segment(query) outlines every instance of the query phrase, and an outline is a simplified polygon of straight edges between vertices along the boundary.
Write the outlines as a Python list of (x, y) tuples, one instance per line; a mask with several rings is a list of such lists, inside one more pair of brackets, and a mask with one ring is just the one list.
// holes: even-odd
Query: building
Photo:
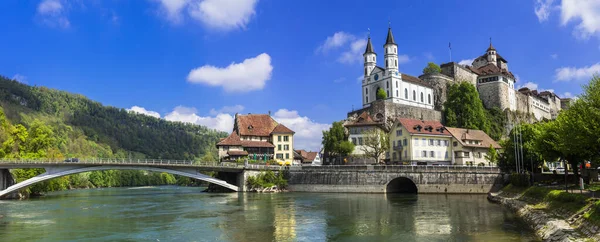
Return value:
[[(369, 112), (364, 111), (355, 119), (346, 121), (344, 127), (348, 130), (349, 136), (349, 141), (353, 143), (355, 147), (351, 155), (358, 157), (365, 155), (365, 151), (369, 149), (366, 145), (366, 140), (369, 133), (379, 130), (383, 131), (383, 133), (387, 133), (384, 122), (378, 122), (374, 121), (372, 117), (367, 113)], [(380, 159), (385, 159), (385, 154), (381, 155)]]
[(291, 165), (294, 158), (293, 151), (293, 136), (295, 132), (291, 130), (282, 124), (277, 123), (270, 115), (264, 114), (256, 114), (240, 115), (236, 114), (232, 133), (226, 138), (217, 143), (219, 158), (222, 161), (230, 161), (242, 158), (267, 161), (274, 160), (281, 165)]
[(398, 118), (392, 127), (390, 134), (390, 146), (391, 162), (407, 165), (448, 165), (452, 164), (452, 148), (450, 145), (452, 139), (451, 135), (439, 121), (435, 120), (430, 120), (426, 121), (414, 119)]
[(452, 160), (452, 164), (459, 165), (491, 165), (485, 158), (489, 150), (490, 145), (494, 147), (499, 152), (502, 147), (484, 132), (479, 130), (446, 127), (446, 130), (453, 136), (451, 148), (453, 153)]
[(301, 165), (309, 166), (312, 165), (322, 165), (319, 152), (314, 152), (302, 150), (296, 150), (294, 151), (298, 154), (299, 160), (301, 163)]

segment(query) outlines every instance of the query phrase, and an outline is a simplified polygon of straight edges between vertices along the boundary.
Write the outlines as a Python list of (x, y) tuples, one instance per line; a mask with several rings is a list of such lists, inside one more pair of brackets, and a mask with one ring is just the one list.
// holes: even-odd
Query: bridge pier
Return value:
[[(15, 182), (13, 178), (11, 173), (10, 173), (9, 169), (0, 169), (0, 190), (4, 190), (9, 187), (15, 184)], [(2, 199), (14, 199), (18, 197), (18, 195), (15, 191), (15, 193), (9, 194)]]

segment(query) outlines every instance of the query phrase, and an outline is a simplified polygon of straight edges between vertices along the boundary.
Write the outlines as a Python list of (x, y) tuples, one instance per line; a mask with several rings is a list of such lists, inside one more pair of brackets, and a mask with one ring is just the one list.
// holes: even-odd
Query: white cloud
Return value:
[(404, 64), (410, 62), (411, 60), (408, 55), (398, 55), (398, 64), (401, 65), (399, 64)]
[(537, 84), (533, 82), (526, 82), (525, 84), (521, 85), (518, 87), (519, 89), (525, 87), (529, 88), (531, 90), (537, 90), (538, 88), (538, 84)]
[(66, 10), (63, 4), (60, 0), (44, 0), (40, 2), (37, 8), (37, 13), (41, 18), (43, 23), (51, 27), (68, 28), (70, 27), (70, 22), (66, 16)]
[(191, 70), (188, 75), (187, 80), (192, 83), (203, 83), (212, 86), (222, 86), (226, 92), (246, 92), (263, 89), (265, 85), (266, 81), (270, 80), (273, 68), (271, 64), (271, 58), (267, 53), (263, 53), (253, 58), (246, 59), (241, 63), (233, 63), (224, 68), (207, 65)]
[(562, 0), (561, 9), (561, 22), (563, 26), (572, 21), (580, 23), (575, 28), (573, 32), (574, 35), (579, 38), (586, 39), (593, 35), (600, 33), (600, 1), (596, 0)]
[(160, 11), (162, 15), (164, 15), (165, 18), (173, 23), (180, 23), (183, 19), (183, 17), (182, 10), (189, 4), (190, 0), (154, 0), (159, 2), (160, 4)]
[(570, 92), (565, 92), (564, 94), (559, 97), (563, 98), (572, 98), (575, 96)]
[(15, 74), (12, 78), (12, 80), (18, 81), (18, 82), (22, 83), (27, 84), (27, 77), (23, 75), (19, 74)]
[(457, 64), (464, 65), (470, 65), (468, 66), (472, 65), (472, 62), (473, 64), (474, 59), (464, 59), (458, 62), (460, 63)]
[(241, 105), (236, 105), (234, 106), (225, 106), (220, 109), (216, 110), (214, 108), (209, 111), (210, 114), (212, 115), (216, 115), (220, 113), (228, 113), (232, 114), (233, 113), (237, 113), (243, 111), (245, 107)]
[(318, 151), (321, 146), (322, 136), (322, 131), (330, 128), (331, 124), (326, 124), (318, 123), (309, 119), (308, 117), (304, 116), (300, 116), (297, 111), (293, 110), (284, 109), (280, 109), (272, 116), (276, 121), (283, 124), (294, 131), (295, 131), (294, 140), (294, 149), (305, 149), (314, 151)]
[(332, 81), (335, 83), (341, 83), (345, 81), (347, 79), (343, 77), (339, 78), (336, 79)]
[(351, 41), (356, 39), (357, 38), (353, 35), (341, 31), (334, 33), (334, 35), (327, 37), (323, 44), (318, 47), (316, 51), (317, 53), (320, 52), (325, 53), (329, 51), (330, 50), (341, 47), (345, 45)]
[(255, 15), (255, 8), (258, 0), (204, 0), (202, 1), (195, 1), (191, 3), (188, 11), (190, 16), (191, 17), (201, 22), (211, 28), (222, 30), (230, 30), (240, 28), (245, 28), (250, 21), (251, 17)]
[(552, 8), (552, 4), (554, 0), (536, 0), (534, 10), (539, 22), (543, 22), (547, 20), (550, 14), (551, 8)]
[(555, 69), (555, 80), (558, 81), (566, 81), (566, 82), (570, 81), (585, 80), (590, 79), (594, 75), (600, 74), (600, 62), (596, 63), (596, 64), (579, 68), (573, 67), (563, 67)]
[(358, 83), (362, 83), (362, 82), (364, 79), (364, 75), (362, 75), (356, 78), (357, 82)]
[(164, 119), (170, 121), (176, 121), (201, 125), (214, 129), (225, 132), (231, 132), (233, 128), (234, 117), (229, 114), (220, 113), (213, 117), (210, 116), (204, 117), (197, 115), (197, 110), (194, 108), (186, 107), (182, 106), (178, 106), (170, 113), (165, 116)]
[(515, 74), (515, 82), (518, 83), (522, 80), (521, 79), (519, 75), (517, 74)]
[(160, 118), (161, 116), (158, 112), (147, 110), (145, 108), (137, 106), (133, 106), (129, 109), (127, 109), (127, 111), (142, 114), (149, 116), (155, 117), (156, 118)]
[(361, 61), (363, 59), (362, 55), (364, 50), (365, 50), (367, 42), (367, 40), (362, 39), (358, 39), (353, 41), (350, 43), (350, 48), (342, 53), (338, 59), (338, 62), (348, 64), (350, 64)]
[(550, 55), (552, 59), (558, 59), (558, 54), (552, 54)]

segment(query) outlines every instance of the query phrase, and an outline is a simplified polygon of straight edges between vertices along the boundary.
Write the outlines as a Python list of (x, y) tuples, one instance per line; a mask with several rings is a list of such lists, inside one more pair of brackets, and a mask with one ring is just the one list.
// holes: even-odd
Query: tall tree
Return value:
[(342, 122), (334, 122), (329, 130), (323, 131), (322, 143), (324, 148), (324, 151), (326, 158), (340, 156), (346, 156), (350, 154), (354, 149), (354, 144), (348, 141), (348, 138), (345, 133), (344, 127)]
[(432, 62), (429, 62), (425, 68), (423, 70), (423, 74), (429, 74), (440, 73), (441, 71), (441, 67), (436, 64)]
[(364, 143), (361, 149), (367, 157), (375, 158), (376, 163), (380, 163), (380, 158), (385, 152), (389, 150), (389, 135), (381, 129), (377, 128), (371, 128), (363, 133), (364, 137)]
[(485, 110), (476, 88), (470, 83), (461, 81), (461, 82), (450, 85), (447, 92), (447, 101), (444, 103), (446, 126), (482, 130), (487, 133), (489, 133), (489, 123), (485, 114)]
[(492, 146), (494, 145), (490, 144), (487, 154), (485, 155), (485, 159), (491, 164), (495, 164), (498, 162), (498, 158), (499, 156), (497, 150)]

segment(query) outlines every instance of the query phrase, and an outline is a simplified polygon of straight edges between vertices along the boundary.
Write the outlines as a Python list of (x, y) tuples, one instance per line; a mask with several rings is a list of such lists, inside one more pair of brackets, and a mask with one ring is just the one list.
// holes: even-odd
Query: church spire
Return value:
[(365, 54), (372, 53), (376, 53), (373, 50), (371, 39), (369, 34), (367, 45), (366, 48), (366, 49), (364, 53)]
[(388, 31), (386, 42), (385, 45), (391, 44), (396, 45), (391, 29), (391, 26), (390, 28), (389, 26)]
[(492, 39), (490, 36), (490, 44), (488, 49), (487, 50), (487, 51), (494, 50), (495, 50), (495, 49), (492, 44)]

